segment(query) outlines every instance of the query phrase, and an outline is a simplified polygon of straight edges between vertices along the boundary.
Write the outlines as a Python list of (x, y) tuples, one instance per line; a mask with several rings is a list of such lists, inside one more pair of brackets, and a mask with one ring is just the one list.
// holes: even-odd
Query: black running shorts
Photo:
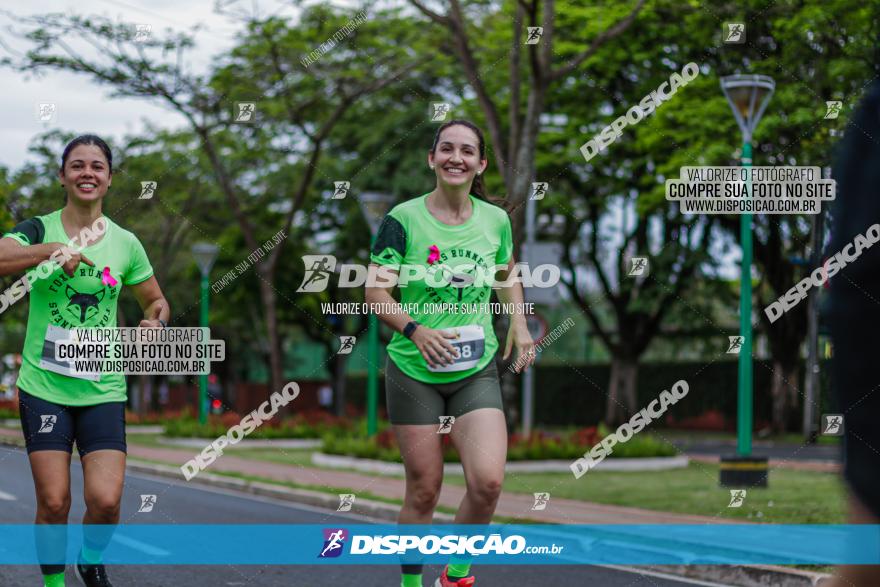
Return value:
[(395, 425), (431, 424), (439, 425), (443, 416), (459, 417), (464, 414), (482, 408), (494, 408), (503, 410), (499, 378), (494, 360), (480, 371), (461, 380), (442, 384), (425, 383), (414, 379), (403, 373), (392, 360), (387, 359), (385, 374), (386, 400), (390, 422)]
[(65, 406), (46, 401), (30, 394), (23, 390), (19, 390), (20, 419), (28, 453), (40, 450), (58, 450), (72, 453), (74, 440), (81, 457), (95, 450), (109, 449), (126, 452), (124, 402), (110, 402), (87, 406)]

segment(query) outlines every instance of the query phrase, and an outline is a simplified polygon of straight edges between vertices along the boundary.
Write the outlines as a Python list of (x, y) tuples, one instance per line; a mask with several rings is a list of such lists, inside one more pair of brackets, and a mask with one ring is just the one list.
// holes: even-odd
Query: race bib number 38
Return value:
[(40, 360), (40, 368), (70, 377), (94, 381), (100, 381), (101, 377), (101, 373), (95, 373), (79, 372), (74, 370), (72, 361), (65, 361), (56, 359), (55, 347), (55, 343), (63, 340), (67, 340), (71, 338), (71, 331), (50, 324), (47, 328)]
[(456, 356), (453, 363), (434, 367), (428, 365), (428, 369), (433, 372), (454, 372), (468, 370), (474, 368), (485, 353), (485, 335), (482, 327), (477, 324), (443, 330), (459, 335), (454, 339), (447, 339), (455, 349)]

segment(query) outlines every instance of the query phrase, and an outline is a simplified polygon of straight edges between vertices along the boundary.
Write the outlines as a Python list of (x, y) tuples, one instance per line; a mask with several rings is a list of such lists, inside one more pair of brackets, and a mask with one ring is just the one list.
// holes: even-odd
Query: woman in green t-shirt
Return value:
[(21, 222), (0, 238), (0, 275), (26, 274), (2, 295), (0, 313), (30, 290), (30, 302), (22, 365), (18, 380), (20, 415), (36, 491), (37, 547), (46, 587), (64, 586), (64, 565), (58, 563), (67, 547), (64, 529), (70, 508), (70, 465), (74, 440), (81, 458), (84, 481), (84, 541), (75, 572), (87, 587), (110, 587), (101, 557), (119, 517), (126, 461), (125, 422), (126, 383), (123, 373), (88, 373), (72, 370), (69, 362), (55, 359), (55, 341), (69, 339), (72, 328), (116, 327), (118, 297), (123, 285), (130, 286), (144, 314), (139, 327), (162, 328), (171, 313), (142, 245), (134, 235), (103, 215), (102, 204), (112, 181), (112, 154), (105, 142), (95, 135), (82, 135), (69, 143), (63, 153), (58, 177), (67, 197), (64, 208)]
[[(460, 456), (467, 484), (467, 492), (455, 517), (456, 524), (489, 524), (501, 491), (507, 448), (507, 432), (494, 356), (500, 346), (493, 332), (490, 304), (493, 283), (503, 283), (496, 290), (500, 303), (517, 309), (511, 315), (503, 359), (507, 359), (514, 345), (525, 369), (534, 361), (534, 345), (522, 313), (523, 291), (518, 280), (507, 280), (514, 268), (511, 224), (505, 210), (487, 201), (481, 177), (487, 166), (484, 137), (478, 127), (465, 120), (453, 120), (439, 127), (428, 155), (428, 164), (437, 176), (435, 190), (394, 207), (382, 222), (371, 254), (372, 270), (398, 274), (400, 302), (392, 298), (393, 287), (367, 287), (366, 299), (378, 316), (396, 332), (387, 348), (386, 393), (389, 418), (400, 447), (406, 473), (406, 496), (398, 519), (400, 524), (430, 524), (440, 491), (443, 473), (442, 434), (448, 433)], [(466, 587), (473, 584), (468, 559), (452, 559), (434, 585), (438, 587)], [(402, 587), (421, 587), (422, 566), (416, 561), (403, 565)]]

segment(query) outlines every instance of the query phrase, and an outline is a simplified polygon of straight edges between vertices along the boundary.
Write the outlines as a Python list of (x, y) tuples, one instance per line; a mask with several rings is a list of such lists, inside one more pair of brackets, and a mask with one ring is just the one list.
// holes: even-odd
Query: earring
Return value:
[(431, 170), (434, 170), (435, 169), (435, 165), (432, 164), (429, 166)]
[(482, 172), (481, 171), (477, 171), (476, 174), (476, 175), (480, 176), (478, 175), (481, 175)]

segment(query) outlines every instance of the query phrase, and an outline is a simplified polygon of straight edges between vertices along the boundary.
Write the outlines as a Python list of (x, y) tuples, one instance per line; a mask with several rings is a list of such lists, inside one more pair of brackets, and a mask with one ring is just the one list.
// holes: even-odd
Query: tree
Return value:
[[(162, 102), (184, 117), (213, 170), (214, 180), (239, 228), (249, 251), (256, 251), (278, 229), (291, 236), (298, 230), (293, 218), (305, 211), (326, 141), (347, 110), (362, 97), (386, 87), (420, 63), (409, 58), (408, 44), (400, 44), (400, 24), (381, 18), (352, 32), (352, 37), (369, 36), (375, 67), (366, 73), (352, 68), (346, 61), (344, 44), (320, 58), (320, 69), (307, 70), (300, 60), (346, 25), (349, 18), (322, 5), (304, 12), (298, 27), (274, 17), (249, 17), (243, 38), (231, 54), (204, 79), (185, 72), (181, 55), (193, 46), (193, 38), (185, 34), (135, 43), (131, 27), (120, 27), (108, 19), (55, 14), (18, 19), (32, 48), (21, 58), (5, 58), (2, 63), (22, 71), (40, 72), (49, 69), (80, 73), (112, 88), (112, 95), (138, 97)], [(282, 388), (282, 359), (278, 317), (278, 291), (275, 284), (280, 259), (285, 249), (284, 241), (255, 266), (268, 346), (272, 389)], [(258, 102), (257, 124), (237, 124), (231, 115), (236, 101), (227, 97), (234, 96), (241, 102)], [(278, 211), (272, 227), (254, 223), (255, 210), (272, 203)], [(273, 179), (284, 176), (293, 187), (279, 194), (264, 192)], [(68, 44), (67, 38), (82, 38), (98, 52), (89, 54)], [(397, 43), (385, 42), (385, 35), (397, 36)]]

